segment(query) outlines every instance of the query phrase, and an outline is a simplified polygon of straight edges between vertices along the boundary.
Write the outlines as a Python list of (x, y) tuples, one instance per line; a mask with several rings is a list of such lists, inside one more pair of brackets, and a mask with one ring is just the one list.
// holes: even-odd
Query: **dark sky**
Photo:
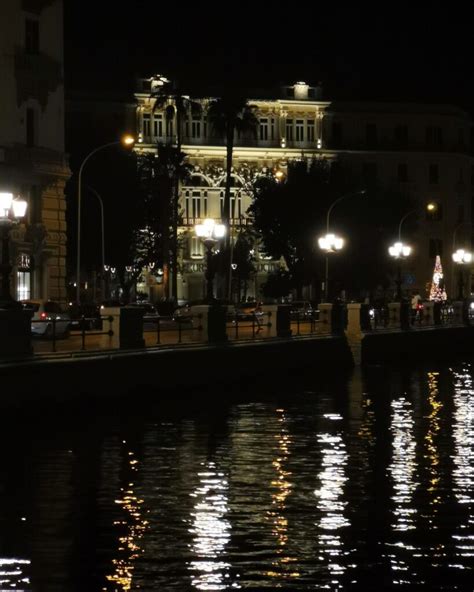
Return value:
[(315, 4), (287, 3), (280, 8), (267, 4), (246, 4), (170, 3), (142, 0), (119, 4), (110, 0), (66, 0), (65, 7), (66, 80), (69, 88), (132, 90), (134, 74), (163, 73), (170, 78), (179, 77), (183, 85), (193, 86), (202, 83), (217, 85), (232, 79), (246, 86), (263, 87), (281, 82), (290, 83), (301, 79), (311, 83), (322, 81), (326, 98), (346, 98), (385, 100), (417, 100), (455, 103), (470, 109), (474, 101), (474, 88), (472, 66), (472, 19), (447, 7), (438, 13), (434, 3), (424, 5), (423, 13), (417, 14), (412, 4), (380, 3), (377, 10), (365, 10), (361, 3), (349, 10), (341, 3), (334, 3), (334, 9)]

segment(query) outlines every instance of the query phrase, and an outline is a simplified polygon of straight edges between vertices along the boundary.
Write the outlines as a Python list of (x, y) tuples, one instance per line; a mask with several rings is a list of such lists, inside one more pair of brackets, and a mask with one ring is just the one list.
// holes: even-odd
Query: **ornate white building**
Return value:
[[(437, 213), (420, 217), (417, 238), (411, 242), (415, 254), (406, 265), (406, 287), (424, 289), (431, 277), (435, 256), (441, 254), (449, 293), (453, 281), (452, 246), (471, 245), (471, 202), (474, 191), (473, 123), (466, 112), (449, 105), (338, 102), (322, 101), (320, 87), (298, 82), (268, 96), (268, 91), (250, 94), (249, 104), (254, 105), (259, 124), (256, 137), (250, 134), (235, 138), (231, 216), (233, 230), (252, 223), (246, 211), (251, 203), (251, 183), (261, 174), (285, 174), (289, 162), (304, 155), (309, 158), (339, 159), (368, 180), (377, 180), (380, 185), (408, 192), (418, 203), (438, 202)], [(182, 124), (182, 148), (194, 170), (189, 184), (181, 187), (180, 199), (184, 216), (182, 232), (187, 237), (181, 259), (181, 274), (178, 280), (179, 299), (195, 299), (203, 296), (203, 248), (193, 231), (194, 225), (206, 217), (221, 219), (223, 206), (226, 150), (223, 138), (215, 136), (206, 118), (210, 98), (198, 99), (199, 106), (190, 108)], [(137, 128), (141, 138), (136, 151), (155, 151), (157, 143), (176, 143), (176, 112), (171, 95), (167, 104), (157, 108), (153, 94), (163, 81), (160, 76), (140, 80), (135, 96), (137, 105)], [(249, 294), (257, 295), (267, 273), (279, 265), (257, 254), (257, 273)]]
[(50, 298), (64, 302), (66, 298), (66, 232), (64, 186), (70, 174), (64, 151), (63, 26), (62, 0), (3, 0), (0, 4), (0, 75), (3, 90), (0, 94), (0, 190), (19, 194), (28, 201), (27, 220), (12, 231), (12, 252), (15, 264), (12, 280), (12, 293), (18, 299), (31, 298)]

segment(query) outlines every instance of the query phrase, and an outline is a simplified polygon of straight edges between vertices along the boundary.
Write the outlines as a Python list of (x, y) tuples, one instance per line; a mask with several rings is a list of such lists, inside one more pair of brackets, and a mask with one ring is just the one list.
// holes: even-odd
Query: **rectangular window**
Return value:
[(190, 254), (191, 258), (198, 259), (202, 259), (204, 254), (204, 246), (202, 240), (198, 237), (193, 236), (191, 239), (190, 250)]
[(203, 217), (206, 218), (207, 218), (208, 214), (208, 204), (207, 200), (208, 194), (207, 196), (207, 191), (204, 191), (202, 200), (203, 212)]
[(293, 119), (287, 119), (286, 124), (286, 137), (287, 141), (292, 141), (293, 139)]
[(315, 122), (310, 120), (311, 121), (307, 121), (307, 138), (308, 142), (314, 142), (315, 134)]
[(201, 218), (201, 195), (200, 191), (193, 191), (192, 194), (192, 217), (195, 218)]
[(33, 108), (27, 108), (26, 113), (26, 144), (28, 147), (32, 147), (36, 145), (36, 123), (35, 112)]
[(304, 140), (304, 120), (296, 120), (295, 125), (296, 141), (301, 142), (305, 141)]
[(428, 147), (435, 148), (441, 148), (443, 144), (443, 139), (442, 128), (438, 126), (428, 126), (426, 129), (426, 143)]
[(366, 124), (366, 145), (369, 147), (375, 147), (377, 144), (377, 128), (376, 124), (370, 123), (371, 124)]
[(22, 300), (26, 300), (30, 299), (31, 295), (31, 275), (30, 271), (17, 271), (17, 299), (18, 301)]
[(401, 124), (394, 127), (394, 142), (397, 147), (407, 147), (408, 143), (408, 129), (407, 125)]
[(398, 180), (400, 183), (404, 183), (408, 182), (408, 167), (406, 163), (400, 163), (398, 166)]
[(339, 122), (336, 121), (332, 122), (332, 140), (334, 147), (339, 147), (342, 145), (343, 133), (342, 128), (342, 124)]
[(266, 118), (261, 118), (259, 124), (259, 133), (260, 131), (259, 137), (261, 141), (267, 141), (268, 139), (268, 119)]
[(203, 134), (204, 138), (207, 138), (207, 118), (204, 118), (203, 121)]
[(151, 118), (150, 114), (143, 114), (143, 125), (142, 132), (144, 137), (149, 137), (150, 135), (150, 124)]
[(270, 133), (271, 140), (274, 140), (275, 130), (275, 120), (271, 118)]
[(434, 258), (439, 255), (441, 258), (443, 255), (443, 241), (440, 239), (429, 239), (429, 256), (430, 258)]
[(39, 53), (39, 21), (35, 19), (27, 18), (25, 21), (25, 49), (26, 53), (34, 55)]
[(429, 167), (429, 183), (432, 184), (438, 184), (439, 182), (439, 168), (437, 164), (430, 164)]
[(166, 136), (169, 138), (173, 136), (173, 120), (171, 119), (167, 119), (166, 122)]
[(192, 120), (192, 124), (191, 128), (192, 138), (196, 139), (201, 137), (201, 121), (199, 120)]
[(163, 123), (162, 116), (160, 115), (155, 115), (153, 121), (153, 136), (157, 138), (162, 137), (163, 133)]

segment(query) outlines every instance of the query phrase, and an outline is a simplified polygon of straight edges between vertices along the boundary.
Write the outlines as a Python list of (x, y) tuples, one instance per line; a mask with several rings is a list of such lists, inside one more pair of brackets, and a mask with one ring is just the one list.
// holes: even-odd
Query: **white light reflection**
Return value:
[[(468, 511), (467, 523), (461, 524), (457, 534), (453, 536), (455, 543), (458, 557), (470, 558), (474, 557), (474, 514), (473, 510), (474, 498), (474, 392), (470, 367), (465, 370), (454, 374), (454, 398), (453, 431), (454, 445), (453, 491), (457, 501)], [(455, 567), (466, 569), (467, 565)]]
[(268, 577), (277, 578), (283, 576), (296, 579), (301, 575), (293, 566), (297, 558), (289, 554), (287, 549), (288, 539), (288, 520), (286, 516), (286, 501), (292, 490), (292, 484), (290, 480), (292, 474), (287, 467), (290, 455), (291, 437), (286, 426), (285, 409), (280, 408), (276, 409), (278, 421), (280, 425), (279, 432), (274, 436), (277, 440), (276, 456), (272, 462), (277, 477), (271, 480), (272, 509), (267, 513), (272, 525), (272, 534), (276, 539), (277, 545), (276, 549), (277, 557), (272, 563), (273, 570), (265, 572)]
[(198, 475), (200, 484), (191, 495), (196, 501), (192, 515), (193, 519), (193, 525), (190, 531), (193, 536), (192, 552), (198, 557), (190, 563), (189, 568), (193, 573), (192, 584), (197, 590), (221, 590), (241, 587), (234, 583), (230, 583), (229, 564), (221, 559), (230, 538), (231, 523), (225, 518), (228, 512), (228, 482), (223, 472), (218, 471), (214, 462), (210, 461), (203, 465), (203, 470)]
[(391, 429), (393, 436), (392, 446), (393, 450), (392, 461), (388, 470), (392, 477), (394, 493), (392, 497), (395, 505), (393, 512), (395, 521), (391, 526), (396, 531), (407, 531), (415, 528), (414, 517), (416, 510), (412, 505), (414, 492), (419, 484), (414, 480), (417, 467), (416, 458), (416, 444), (414, 436), (414, 424), (412, 404), (406, 398), (402, 397), (392, 401), (392, 414)]
[(25, 566), (32, 564), (29, 560), (13, 558), (0, 558), (0, 591), (15, 590), (18, 592), (28, 592), (32, 590), (30, 586), (30, 580), (25, 573)]
[[(327, 566), (331, 580), (331, 590), (335, 586), (342, 589), (341, 578), (347, 568), (342, 560), (348, 553), (344, 551), (343, 544), (339, 530), (350, 525), (344, 513), (347, 502), (343, 501), (344, 486), (348, 478), (345, 472), (348, 461), (348, 456), (345, 444), (340, 433), (333, 434), (329, 433), (322, 433), (317, 436), (318, 443), (322, 446), (322, 469), (318, 476), (320, 488), (314, 492), (318, 500), (317, 506), (321, 516), (318, 524), (320, 531), (318, 535), (319, 546), (323, 560), (327, 561)], [(331, 420), (341, 419), (340, 416), (332, 415)]]

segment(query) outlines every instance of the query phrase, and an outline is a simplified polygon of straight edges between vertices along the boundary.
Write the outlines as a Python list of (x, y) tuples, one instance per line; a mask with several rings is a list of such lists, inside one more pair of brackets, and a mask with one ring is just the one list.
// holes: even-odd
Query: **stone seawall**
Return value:
[(3, 364), (0, 368), (0, 376), (2, 380), (2, 401), (11, 401), (40, 398), (46, 396), (64, 399), (84, 395), (112, 396), (143, 388), (157, 391), (208, 385), (213, 388), (220, 383), (231, 383), (235, 381), (260, 376), (279, 381), (291, 381), (291, 374), (311, 369), (316, 373), (349, 369), (353, 364), (350, 350), (344, 336), (323, 338), (278, 339), (255, 342), (230, 343), (223, 345), (184, 346), (172, 348), (150, 348), (138, 350), (112, 351), (95, 355), (79, 355), (72, 357), (51, 357)]

